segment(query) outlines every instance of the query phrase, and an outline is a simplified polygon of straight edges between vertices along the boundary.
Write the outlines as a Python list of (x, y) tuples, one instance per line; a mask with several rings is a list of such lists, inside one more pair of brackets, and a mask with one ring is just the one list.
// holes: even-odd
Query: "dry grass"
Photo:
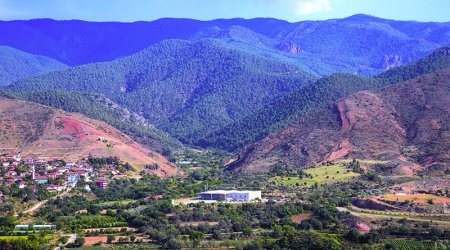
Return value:
[(309, 213), (301, 213), (303, 214), (296, 215), (292, 215), (291, 219), (292, 219), (293, 222), (297, 224), (301, 224), (302, 221), (310, 218), (311, 216), (311, 214)]
[(411, 194), (402, 196), (393, 194), (389, 194), (378, 198), (381, 200), (390, 201), (400, 202), (404, 202), (407, 200), (415, 204), (426, 204), (430, 200), (435, 204), (439, 204), (450, 203), (450, 198), (436, 196), (431, 194)]

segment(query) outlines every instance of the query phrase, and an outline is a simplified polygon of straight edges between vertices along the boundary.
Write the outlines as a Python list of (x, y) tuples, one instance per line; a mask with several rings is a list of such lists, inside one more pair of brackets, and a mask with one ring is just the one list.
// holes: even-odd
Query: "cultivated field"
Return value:
[(337, 164), (335, 165), (318, 167), (305, 170), (306, 174), (312, 175), (312, 178), (306, 177), (301, 179), (298, 177), (281, 177), (279, 176), (271, 178), (269, 181), (275, 184), (281, 186), (289, 186), (310, 187), (317, 183), (320, 185), (325, 183), (329, 184), (339, 182), (346, 182), (351, 180), (355, 178), (361, 174), (355, 173), (349, 169), (345, 168), (344, 164)]
[(429, 203), (434, 204), (439, 204), (450, 203), (450, 198), (442, 197), (430, 194), (412, 194), (399, 196), (399, 195), (392, 194), (388, 194), (383, 196), (379, 198), (380, 200), (397, 202), (401, 202), (410, 201), (411, 203), (418, 204), (425, 204)]

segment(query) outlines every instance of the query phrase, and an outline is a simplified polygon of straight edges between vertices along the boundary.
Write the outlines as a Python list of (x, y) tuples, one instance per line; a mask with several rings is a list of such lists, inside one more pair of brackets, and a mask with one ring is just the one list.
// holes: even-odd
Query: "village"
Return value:
[[(110, 179), (114, 177), (126, 177), (127, 168), (122, 167), (118, 158), (92, 158), (88, 157), (76, 162), (67, 162), (62, 159), (48, 159), (45, 157), (32, 157), (22, 158), (20, 153), (10, 153), (0, 155), (0, 186), (4, 185), (10, 188), (14, 188), (23, 189), (27, 187), (35, 192), (40, 185), (44, 186), (47, 191), (59, 193), (67, 191), (76, 186), (79, 181), (83, 180), (83, 189), (88, 192), (92, 190), (90, 184), (95, 184), (99, 189), (103, 189), (107, 188)], [(3, 195), (0, 191), (0, 202)]]

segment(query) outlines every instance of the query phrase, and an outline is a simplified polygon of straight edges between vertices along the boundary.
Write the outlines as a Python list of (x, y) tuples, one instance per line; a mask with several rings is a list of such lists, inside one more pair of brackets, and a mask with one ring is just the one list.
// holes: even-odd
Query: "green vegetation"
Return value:
[(55, 60), (43, 56), (39, 56), (31, 54), (12, 48), (13, 47), (0, 46), (0, 88), (4, 87), (13, 82), (24, 78), (41, 74), (53, 71), (60, 70), (67, 68), (67, 66)]
[(50, 247), (48, 243), (49, 238), (45, 237), (41, 237), (33, 234), (34, 235), (26, 236), (6, 236), (8, 237), (2, 236), (0, 238), (0, 249), (23, 249), (32, 250), (45, 249)]
[(278, 97), (257, 111), (208, 135), (198, 140), (196, 144), (203, 147), (212, 147), (230, 151), (234, 151), (247, 144), (255, 142), (263, 138), (273, 132), (278, 131), (287, 127), (293, 122), (309, 114), (326, 107), (332, 102), (362, 90), (379, 90), (392, 84), (411, 79), (415, 77), (450, 67), (450, 57), (443, 52), (449, 48), (444, 48), (438, 50), (433, 54), (413, 64), (399, 67), (387, 71), (377, 76), (371, 78), (355, 75), (338, 73), (320, 79), (313, 84), (304, 86), (298, 90), (283, 96)]
[(316, 79), (313, 75), (304, 72), (296, 66), (248, 53), (216, 40), (203, 40), (196, 42), (176, 40), (168, 40), (152, 46), (136, 54), (110, 62), (82, 66), (43, 75), (16, 82), (7, 89), (16, 91), (51, 90), (101, 93), (120, 105), (140, 114), (160, 128), (186, 143), (191, 143), (200, 137), (244, 117), (280, 95), (294, 91)]
[(325, 183), (330, 184), (338, 182), (344, 182), (349, 181), (359, 176), (360, 174), (354, 172), (347, 168), (341, 164), (326, 166), (311, 168), (304, 170), (305, 175), (301, 177), (280, 177), (280, 176), (269, 179), (269, 182), (274, 183), (275, 185), (282, 186), (311, 187), (316, 184), (321, 185)]
[(417, 240), (395, 239), (392, 239), (388, 240), (383, 240), (382, 243), (384, 243), (386, 249), (408, 250), (430, 249), (446, 249), (450, 248), (450, 242), (446, 241), (421, 241)]

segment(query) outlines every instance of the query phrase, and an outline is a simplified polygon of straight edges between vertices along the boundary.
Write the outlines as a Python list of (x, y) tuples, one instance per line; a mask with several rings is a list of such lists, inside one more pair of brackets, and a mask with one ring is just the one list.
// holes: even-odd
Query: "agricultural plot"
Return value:
[(380, 200), (395, 202), (403, 202), (408, 201), (415, 204), (426, 204), (428, 203), (433, 204), (437, 204), (450, 203), (450, 198), (435, 196), (437, 195), (427, 194), (415, 194), (405, 195), (401, 196), (392, 194), (388, 194), (380, 198)]
[(305, 177), (300, 179), (299, 177), (283, 177), (279, 176), (271, 178), (269, 182), (278, 186), (286, 186), (309, 187), (313, 186), (316, 183), (320, 185), (325, 184), (325, 183), (330, 184), (338, 182), (346, 182), (351, 180), (359, 176), (361, 174), (355, 173), (347, 168), (342, 164), (337, 164), (335, 165), (318, 167), (316, 168), (311, 168), (304, 171), (304, 172), (312, 177)]
[(435, 241), (437, 242), (429, 241), (410, 240), (404, 239), (393, 239), (391, 240), (385, 240), (381, 241), (386, 245), (384, 246), (393, 246), (395, 250), (396, 249), (403, 250), (415, 250), (415, 249), (419, 250), (432, 249), (450, 249), (450, 242), (448, 241)]

